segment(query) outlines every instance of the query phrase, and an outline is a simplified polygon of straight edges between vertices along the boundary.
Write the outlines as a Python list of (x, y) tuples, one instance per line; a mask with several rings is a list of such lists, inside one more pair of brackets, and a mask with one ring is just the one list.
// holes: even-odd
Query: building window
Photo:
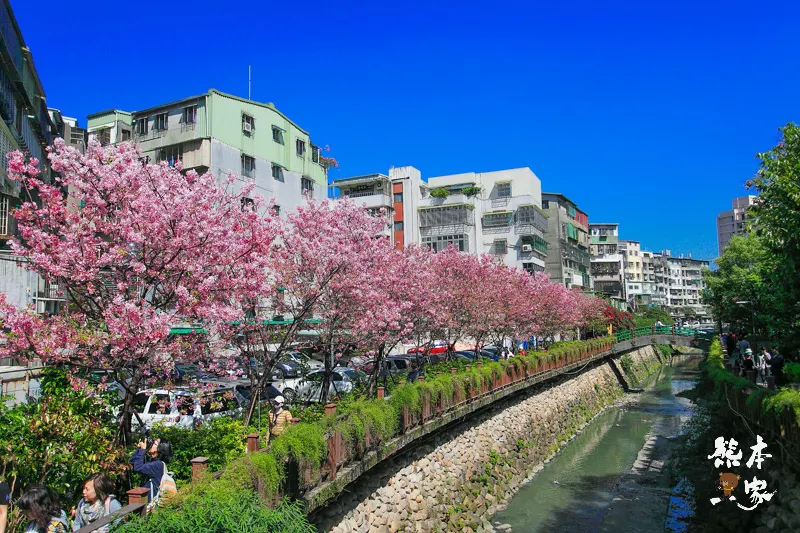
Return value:
[(249, 178), (256, 178), (256, 158), (250, 156), (246, 154), (242, 154), (242, 176)]
[(403, 231), (404, 229), (404, 225), (403, 221), (397, 221), (395, 222), (394, 223), (394, 231)]
[(317, 163), (319, 163), (320, 153), (320, 147), (312, 145), (311, 144), (312, 154), (312, 162)]
[(187, 124), (195, 124), (197, 119), (197, 106), (195, 105), (193, 106), (188, 106), (183, 108), (182, 117), (182, 123)]
[(160, 131), (164, 131), (168, 129), (168, 113), (160, 113), (155, 116), (154, 129)]
[(313, 195), (314, 183), (312, 179), (305, 176), (301, 178), (301, 191), (304, 195), (306, 192), (309, 196)]
[(493, 244), (494, 255), (507, 255), (507, 240), (503, 239), (504, 240), (495, 240)]
[(306, 149), (306, 145), (304, 141), (300, 139), (296, 139), (296, 153), (298, 157), (304, 157)]
[(129, 141), (131, 138), (131, 131), (126, 129), (122, 129), (121, 132), (121, 140), (122, 142)]
[(104, 128), (97, 131), (96, 136), (97, 139), (103, 147), (111, 143), (111, 128)]
[(488, 228), (491, 227), (498, 227), (507, 226), (511, 224), (511, 212), (502, 212), (500, 213), (488, 213), (484, 215), (483, 220), (483, 226)]
[(246, 135), (253, 135), (256, 131), (256, 119), (255, 119), (246, 113), (242, 113), (242, 132)]
[(279, 207), (281, 206), (276, 204), (276, 205), (273, 206), (273, 212), (275, 216), (280, 216), (281, 208)]
[(435, 252), (441, 251), (447, 249), (451, 244), (459, 251), (468, 251), (468, 237), (464, 234), (460, 235), (444, 235), (424, 237), (422, 239), (422, 245), (428, 247)]
[(498, 198), (510, 198), (512, 195), (511, 182), (505, 183), (496, 183), (497, 195)]
[(273, 125), (272, 127), (273, 141), (279, 144), (284, 145), (284, 140), (283, 136), (284, 130), (278, 127)]
[(549, 209), (549, 200), (542, 200), (542, 208), (546, 210), (547, 209)]
[(159, 149), (157, 157), (157, 162), (167, 161), (170, 167), (174, 167), (177, 162), (183, 160), (183, 150), (182, 145), (173, 146)]
[(279, 165), (273, 163), (272, 166), (272, 175), (275, 180), (283, 182), (284, 181), (283, 170)]
[(147, 135), (148, 131), (148, 119), (145, 117), (136, 120), (136, 134), (142, 136)]
[(0, 235), (10, 235), (9, 226), (10, 226), (9, 221), (10, 199), (9, 196), (0, 196)]
[(403, 201), (403, 193), (401, 192), (399, 193), (394, 193), (393, 196), (393, 202), (396, 203), (402, 203)]

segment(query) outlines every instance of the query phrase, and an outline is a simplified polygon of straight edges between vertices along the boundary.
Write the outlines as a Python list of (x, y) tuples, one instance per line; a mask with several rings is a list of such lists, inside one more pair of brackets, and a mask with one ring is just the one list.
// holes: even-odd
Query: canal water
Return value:
[(507, 509), (497, 514), (493, 520), (496, 530), (511, 533), (557, 532), (596, 532), (635, 531), (644, 533), (670, 531), (678, 533), (685, 530), (680, 514), (688, 512), (679, 495), (681, 488), (670, 487), (665, 465), (670, 448), (684, 423), (692, 416), (691, 401), (675, 395), (694, 386), (698, 357), (675, 356), (671, 363), (640, 385), (645, 390), (635, 399), (610, 408), (594, 419), (571, 443), (524, 486), (518, 492), (509, 503)]

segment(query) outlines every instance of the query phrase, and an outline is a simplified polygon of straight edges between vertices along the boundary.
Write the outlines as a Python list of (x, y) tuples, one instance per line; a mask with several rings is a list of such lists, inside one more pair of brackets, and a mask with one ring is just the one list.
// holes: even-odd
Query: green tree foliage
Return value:
[(63, 373), (55, 369), (46, 369), (42, 382), (42, 398), (39, 404), (21, 404), (10, 408), (0, 401), (0, 479), (15, 481), (15, 494), (22, 492), (27, 485), (41, 483), (52, 487), (66, 503), (72, 505), (78, 501), (85, 480), (94, 473), (104, 472), (117, 481), (122, 478), (127, 461), (124, 451), (114, 445), (115, 428), (110, 413), (109, 403), (103, 394), (87, 394), (85, 389), (74, 390)]
[(794, 123), (789, 123), (781, 129), (782, 137), (780, 143), (768, 151), (758, 154), (760, 165), (758, 172), (746, 185), (758, 193), (757, 201), (748, 214), (752, 215), (751, 227), (758, 234), (766, 248), (775, 256), (773, 281), (771, 289), (774, 296), (769, 312), (772, 325), (786, 337), (796, 337), (800, 315), (800, 127)]
[(641, 309), (634, 314), (635, 327), (648, 327), (653, 325), (658, 321), (665, 325), (672, 325), (673, 321), (668, 311), (659, 307), (653, 307), (646, 307)]
[(751, 233), (745, 236), (734, 236), (720, 258), (716, 259), (715, 263), (719, 268), (715, 271), (706, 271), (704, 275), (707, 286), (704, 296), (704, 301), (712, 306), (715, 315), (719, 321), (730, 324), (732, 329), (739, 331), (752, 330), (754, 322), (757, 330), (762, 329), (765, 324), (770, 330), (780, 330), (782, 325), (774, 312), (778, 305), (779, 294), (775, 291), (776, 258), (757, 234)]

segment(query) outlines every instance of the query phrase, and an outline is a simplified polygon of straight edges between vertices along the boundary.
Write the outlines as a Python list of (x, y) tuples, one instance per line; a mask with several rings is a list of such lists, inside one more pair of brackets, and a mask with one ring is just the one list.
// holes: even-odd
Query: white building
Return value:
[(424, 182), (418, 169), (408, 166), (389, 169), (389, 175), (375, 174), (334, 180), (331, 185), (331, 197), (347, 196), (371, 209), (384, 208), (391, 220), (394, 246), (402, 247), (412, 243), (420, 243), (438, 251), (452, 245), (463, 251), (496, 255), (506, 265), (525, 269), (530, 272), (544, 271), (547, 246), (545, 235), (547, 228), (547, 218), (542, 210), (540, 181), (529, 168), (482, 173), (471, 173), (434, 177)]
[(589, 223), (589, 230), (591, 261), (591, 275), (595, 291), (610, 297), (619, 298), (624, 298), (625, 293), (623, 256), (619, 248), (619, 223)]
[(732, 209), (720, 213), (717, 218), (718, 249), (720, 257), (725, 247), (728, 245), (733, 235), (742, 235), (746, 233), (747, 210), (755, 203), (756, 196), (749, 195), (733, 199), (732, 204)]

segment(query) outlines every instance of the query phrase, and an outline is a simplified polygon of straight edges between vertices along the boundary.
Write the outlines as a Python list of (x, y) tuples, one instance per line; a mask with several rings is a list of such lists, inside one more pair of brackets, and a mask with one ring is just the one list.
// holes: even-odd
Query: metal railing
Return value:
[(650, 327), (642, 327), (621, 331), (615, 334), (616, 342), (621, 342), (632, 338), (656, 335), (674, 335), (690, 337), (706, 340), (713, 340), (715, 334), (711, 333), (701, 332), (689, 327), (663, 326), (652, 326)]

